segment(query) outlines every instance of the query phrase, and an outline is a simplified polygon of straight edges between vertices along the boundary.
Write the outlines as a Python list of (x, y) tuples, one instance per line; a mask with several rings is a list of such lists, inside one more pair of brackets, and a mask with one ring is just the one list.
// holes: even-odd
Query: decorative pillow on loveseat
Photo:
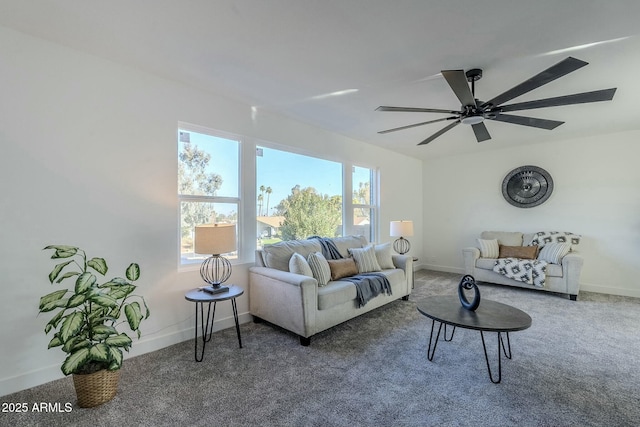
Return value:
[(571, 247), (571, 243), (547, 243), (540, 251), (538, 258), (538, 260), (544, 261), (555, 264), (561, 264), (562, 258), (570, 252)]
[(374, 246), (375, 250), (376, 258), (381, 269), (394, 269), (396, 268), (393, 262), (392, 254), (391, 249), (391, 243), (387, 243), (381, 244), (377, 244)]
[(364, 248), (350, 248), (349, 251), (353, 257), (358, 268), (358, 272), (361, 273), (381, 271), (381, 268), (377, 260), (374, 247), (373, 245), (369, 245)]
[(499, 245), (499, 254), (498, 258), (507, 258), (530, 259), (536, 259), (538, 254), (539, 246), (513, 246)]
[(353, 276), (358, 274), (358, 269), (355, 262), (353, 258), (342, 258), (344, 259), (331, 260), (327, 260), (330, 268), (331, 276), (332, 281), (338, 280), (345, 277)]
[(497, 239), (477, 239), (482, 259), (483, 258), (488, 258), (495, 259), (499, 257), (499, 244)]
[(307, 259), (312, 272), (312, 276), (318, 281), (318, 286), (325, 286), (331, 279), (331, 271), (327, 260), (321, 252), (310, 253)]

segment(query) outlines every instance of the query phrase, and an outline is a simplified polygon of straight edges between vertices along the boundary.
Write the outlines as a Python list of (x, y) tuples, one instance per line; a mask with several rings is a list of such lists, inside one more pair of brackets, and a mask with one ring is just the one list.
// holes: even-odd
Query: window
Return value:
[[(239, 176), (240, 141), (209, 130), (190, 126), (181, 126), (178, 131), (178, 194), (180, 205), (180, 254), (181, 264), (187, 264), (204, 259), (211, 254), (194, 254), (194, 236), (195, 225), (211, 223), (237, 223), (240, 203)], [(229, 259), (237, 258), (238, 251), (226, 255)]]
[(359, 235), (363, 235), (367, 237), (369, 241), (375, 241), (375, 236), (376, 212), (377, 212), (374, 193), (375, 187), (375, 170), (352, 165), (352, 176), (351, 183), (352, 187), (351, 210), (353, 217), (348, 234)]
[[(257, 146), (256, 151), (256, 181), (257, 247), (282, 240), (302, 239), (315, 235), (326, 237), (335, 237), (347, 234), (365, 235), (372, 242), (375, 238), (376, 201), (374, 196), (376, 170), (351, 165), (262, 146)], [(353, 170), (352, 176), (347, 177), (343, 170)], [(344, 193), (350, 197), (343, 197)]]

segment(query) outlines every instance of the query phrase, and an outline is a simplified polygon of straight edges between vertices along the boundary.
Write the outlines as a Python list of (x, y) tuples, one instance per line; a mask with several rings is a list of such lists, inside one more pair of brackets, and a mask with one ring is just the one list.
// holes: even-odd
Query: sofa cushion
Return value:
[(381, 268), (377, 261), (375, 250), (373, 245), (370, 245), (364, 248), (350, 248), (349, 251), (353, 257), (358, 268), (358, 272), (361, 273), (374, 272), (381, 271)]
[(508, 258), (531, 259), (536, 259), (538, 254), (538, 246), (513, 246), (499, 245), (499, 254), (498, 258)]
[(312, 272), (313, 277), (318, 281), (318, 286), (325, 286), (331, 279), (331, 273), (330, 268), (328, 262), (321, 252), (316, 252), (309, 254), (308, 259), (307, 259)]
[(499, 244), (510, 246), (523, 246), (523, 233), (519, 232), (483, 231), (481, 234), (480, 238), (486, 240), (497, 239)]
[(312, 253), (321, 251), (321, 245), (318, 240), (312, 239), (314, 240), (296, 240), (284, 241), (273, 244), (264, 245), (263, 250), (263, 258), (265, 266), (283, 271), (289, 271), (289, 262), (291, 257), (294, 253), (298, 253), (305, 257)]
[(299, 274), (311, 277), (313, 277), (313, 273), (306, 259), (302, 255), (298, 253), (294, 253), (291, 257), (289, 263), (289, 271), (292, 273)]
[[(356, 304), (357, 292), (355, 284), (345, 281), (331, 281), (325, 286), (318, 288), (318, 309), (323, 310), (328, 309), (346, 302), (350, 302), (355, 305)], [(400, 269), (382, 270), (382, 272), (387, 278), (392, 286), (396, 286), (406, 281), (404, 271)]]
[(392, 269), (396, 268), (393, 262), (392, 254), (391, 249), (391, 243), (386, 243), (382, 244), (378, 244), (374, 245), (376, 257), (379, 265), (381, 269)]
[(571, 243), (547, 243), (540, 251), (538, 258), (540, 260), (556, 264), (561, 264), (562, 258), (570, 251), (571, 247)]
[(486, 258), (499, 258), (499, 245), (497, 239), (477, 239), (480, 249), (481, 257)]
[(332, 260), (327, 260), (330, 268), (331, 280), (333, 281), (338, 280), (342, 278), (352, 276), (358, 274), (358, 269), (353, 258), (342, 258), (344, 259)]
[(344, 236), (342, 237), (336, 237), (331, 239), (334, 244), (343, 258), (347, 258), (350, 256), (349, 251), (350, 248), (362, 248), (368, 244), (367, 239), (363, 236)]

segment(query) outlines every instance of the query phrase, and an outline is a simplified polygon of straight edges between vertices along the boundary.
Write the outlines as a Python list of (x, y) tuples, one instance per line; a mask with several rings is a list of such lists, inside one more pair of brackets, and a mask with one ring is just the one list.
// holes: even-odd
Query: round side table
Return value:
[[(216, 306), (218, 302), (231, 300), (239, 345), (242, 349), (242, 345), (236, 301), (236, 298), (242, 295), (244, 291), (241, 287), (234, 285), (225, 285), (229, 287), (229, 291), (216, 294), (211, 294), (199, 288), (192, 289), (185, 294), (185, 299), (195, 303), (196, 307), (195, 326), (194, 353), (196, 362), (202, 362), (206, 343), (211, 340)], [(202, 333), (202, 348), (198, 356), (198, 326), (199, 322)], [(208, 303), (206, 322), (204, 319), (204, 304)], [(212, 309), (212, 302), (213, 304), (213, 312)]]

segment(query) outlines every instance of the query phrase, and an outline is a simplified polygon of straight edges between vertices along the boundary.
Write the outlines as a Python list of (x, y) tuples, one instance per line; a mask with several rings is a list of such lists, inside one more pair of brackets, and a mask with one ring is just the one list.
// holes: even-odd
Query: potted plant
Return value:
[[(58, 311), (45, 326), (45, 333), (55, 332), (47, 348), (59, 347), (68, 354), (60, 369), (66, 375), (73, 375), (79, 406), (84, 407), (96, 406), (110, 400), (115, 396), (120, 369), (123, 361), (123, 350), (128, 351), (132, 343), (131, 337), (118, 329), (128, 328), (140, 338), (139, 326), (142, 320), (148, 318), (150, 313), (143, 296), (132, 294), (138, 286), (131, 284), (141, 276), (139, 264), (131, 263), (125, 273), (126, 278), (116, 277), (102, 283), (98, 276), (105, 276), (108, 270), (107, 262), (102, 258), (87, 258), (85, 251), (77, 247), (62, 245), (51, 245), (43, 249), (54, 251), (50, 259), (66, 259), (56, 265), (49, 274), (50, 284), (65, 283), (66, 287), (43, 296), (40, 300), (39, 313)], [(94, 385), (95, 380), (103, 383)]]

